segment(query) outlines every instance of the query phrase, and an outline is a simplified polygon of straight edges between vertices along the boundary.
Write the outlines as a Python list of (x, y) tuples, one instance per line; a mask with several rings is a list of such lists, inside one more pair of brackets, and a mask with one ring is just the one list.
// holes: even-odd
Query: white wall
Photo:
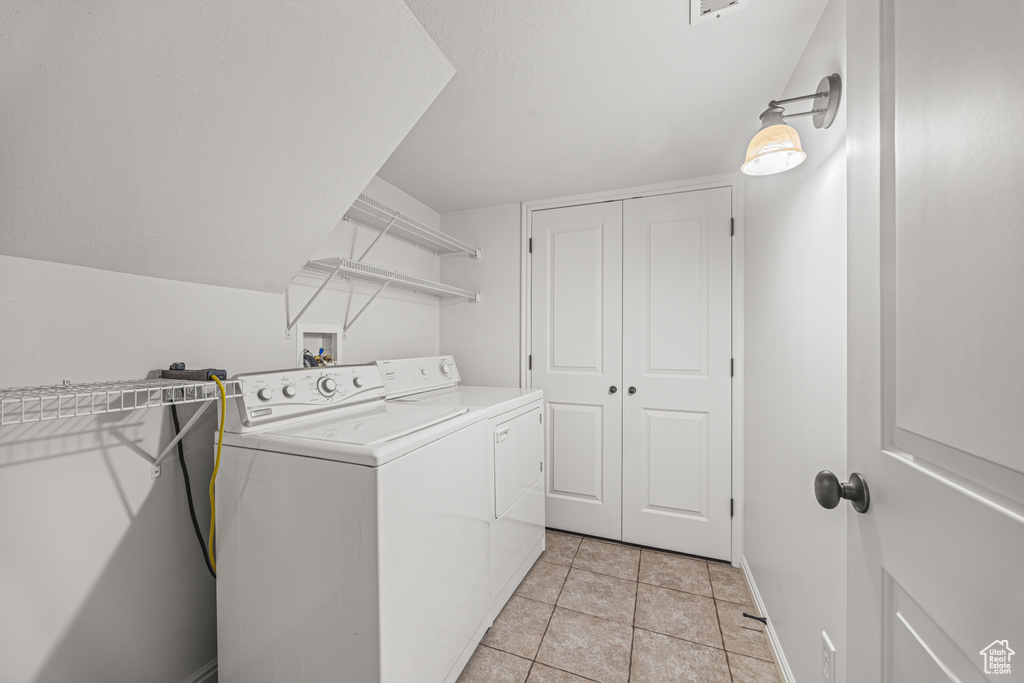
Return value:
[[(341, 363), (356, 363), (381, 359), (437, 355), (439, 342), (439, 308), (437, 299), (431, 296), (387, 287), (353, 325), (342, 343)], [(443, 258), (415, 245), (384, 236), (366, 256), (365, 262), (433, 281), (439, 280)], [(355, 316), (377, 289), (376, 285), (352, 282), (346, 285), (330, 285), (302, 317), (301, 322), (314, 325), (318, 323), (341, 324)], [(379, 233), (342, 220), (328, 238), (312, 245), (312, 258), (359, 258)], [(397, 188), (375, 177), (364, 192), (396, 210), (433, 228), (440, 228), (441, 215)], [(288, 319), (293, 319), (324, 280), (300, 274), (288, 289)]]
[[(830, 129), (816, 131), (808, 119), (792, 119), (809, 157), (800, 167), (779, 175), (748, 179), (745, 184), (745, 465), (744, 553), (796, 681), (819, 681), (821, 631), (826, 630), (839, 651), (840, 681), (846, 655), (846, 504), (828, 512), (816, 504), (811, 487), (817, 471), (828, 468), (843, 478), (846, 473), (846, 125), (844, 104)], [(845, 77), (845, 0), (830, 0), (781, 98), (812, 93), (822, 77), (835, 71)], [(790, 104), (789, 111), (802, 111), (807, 103)]]
[(440, 351), (455, 356), (464, 384), (490, 386), (520, 386), (520, 327), (521, 209), (519, 203), (500, 206), (441, 214), (441, 224), (444, 231), (465, 242), (482, 249), (480, 260), (458, 254), (441, 258), (441, 278), (445, 283), (482, 292), (481, 302), (441, 306)]
[[(150, 465), (136, 451), (156, 455), (174, 434), (168, 409), (147, 410), (0, 428), (0, 633), (0, 681), (147, 681), (172, 683), (183, 680), (216, 656), (215, 584), (207, 573), (192, 530), (177, 458), (166, 461), (161, 478), (151, 480)], [(285, 338), (285, 295), (182, 282), (0, 255), (0, 388), (135, 378), (183, 360), (191, 367), (220, 367), (234, 373), (292, 366), (295, 342)], [(430, 355), (438, 351), (438, 307), (435, 299), (410, 293), (382, 295), (352, 329), (343, 352), (345, 363), (384, 357)], [(205, 532), (209, 520), (208, 483), (212, 468), (214, 415), (211, 410), (185, 441), (198, 515)], [(374, 262), (436, 279), (439, 259), (422, 249), (384, 238), (374, 250)], [(355, 247), (357, 255), (373, 236), (346, 224), (308, 250), (324, 256)], [(389, 186), (375, 182), (367, 191), (422, 221), (437, 225), (441, 217)], [(349, 293), (330, 290), (309, 314), (311, 321), (341, 323)], [(290, 287), (291, 301), (304, 302), (305, 285)], [(182, 422), (190, 416), (192, 407), (181, 408)], [(355, 305), (367, 297), (357, 290)]]
[(402, 0), (276, 2), (272, 0), (168, 3), (151, 0), (78, 0), (69, 4), (10, 0), (0, 3), (5, 38), (0, 45), (0, 188), (0, 253), (165, 278), (280, 293), (308, 255), (303, 240), (326, 237), (341, 214), (408, 133), (455, 71)]

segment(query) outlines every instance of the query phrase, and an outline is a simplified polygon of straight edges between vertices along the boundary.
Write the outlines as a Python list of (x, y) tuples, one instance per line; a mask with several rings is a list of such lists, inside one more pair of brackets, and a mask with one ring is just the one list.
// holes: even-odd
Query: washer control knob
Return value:
[(287, 398), (294, 398), (297, 392), (295, 385), (285, 385), (282, 389), (283, 395)]
[(265, 402), (270, 400), (273, 395), (273, 388), (265, 387), (258, 390), (257, 396), (260, 400)]
[(353, 385), (358, 388), (361, 388), (364, 384), (364, 380), (360, 377), (357, 376), (353, 378)]
[(318, 382), (318, 388), (321, 394), (327, 397), (331, 396), (337, 391), (337, 385), (334, 379), (327, 377), (322, 377)]
[(422, 375), (426, 376), (427, 374), (428, 376), (428, 372), (427, 368), (424, 367), (420, 369)]
[(440, 369), (443, 375), (450, 377), (454, 369), (454, 364), (450, 362), (445, 362), (441, 364)]

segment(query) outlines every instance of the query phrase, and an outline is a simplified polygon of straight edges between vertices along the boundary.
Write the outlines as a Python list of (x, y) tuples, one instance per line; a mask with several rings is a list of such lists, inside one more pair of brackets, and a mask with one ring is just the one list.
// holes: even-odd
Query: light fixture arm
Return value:
[(816, 93), (809, 95), (778, 100), (772, 100), (769, 105), (771, 107), (800, 101), (804, 101), (812, 99), (825, 98), (829, 96), (827, 92), (816, 92)]
[[(821, 80), (815, 93), (808, 95), (771, 101), (761, 116), (762, 128), (783, 123), (785, 119), (809, 116), (813, 116), (813, 121), (815, 128), (828, 128), (834, 120), (840, 103), (842, 91), (841, 77), (835, 73)], [(813, 109), (805, 112), (786, 114), (782, 105), (808, 100), (820, 100)]]

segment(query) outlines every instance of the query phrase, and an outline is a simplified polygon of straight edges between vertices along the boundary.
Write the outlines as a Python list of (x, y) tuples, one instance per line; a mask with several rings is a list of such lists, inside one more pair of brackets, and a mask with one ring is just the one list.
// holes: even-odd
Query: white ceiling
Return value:
[[(779, 97), (824, 8), (827, 0), (750, 0), (748, 8), (709, 23), (689, 26), (687, 0), (556, 0), (407, 0), (408, 4), (458, 72), (377, 175), (441, 212), (645, 184), (738, 170), (750, 136), (759, 128), (758, 116), (771, 98)], [(806, 85), (811, 93), (818, 81)]]
[(0, 6), (0, 254), (173, 279), (281, 292), (451, 77), (454, 70), (401, 0), (215, 0), (77, 0), (70, 2), (10, 0)]

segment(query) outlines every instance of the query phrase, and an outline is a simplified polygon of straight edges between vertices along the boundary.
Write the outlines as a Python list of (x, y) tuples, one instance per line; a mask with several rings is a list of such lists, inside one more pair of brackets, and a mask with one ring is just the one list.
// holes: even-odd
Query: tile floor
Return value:
[(769, 644), (761, 623), (741, 616), (744, 611), (757, 615), (743, 572), (730, 566), (679, 555), (548, 531), (546, 550), (492, 625), (459, 679), (459, 683), (664, 683), (687, 682), (714, 683), (779, 683)]

